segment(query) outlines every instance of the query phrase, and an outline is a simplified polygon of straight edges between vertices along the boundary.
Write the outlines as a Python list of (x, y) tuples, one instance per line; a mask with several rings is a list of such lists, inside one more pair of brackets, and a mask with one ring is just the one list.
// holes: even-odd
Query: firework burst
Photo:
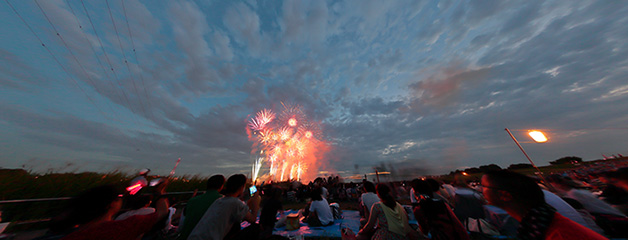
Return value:
[(293, 105), (282, 104), (282, 111), (277, 114), (268, 109), (264, 109), (256, 114), (247, 124), (247, 131), (249, 134), (249, 139), (254, 142), (252, 152), (256, 157), (252, 167), (253, 174), (253, 179), (256, 180), (261, 177), (260, 172), (263, 165), (268, 165), (268, 171), (267, 178), (277, 181), (294, 180), (308, 180), (316, 176), (318, 169), (321, 164), (322, 157), (328, 150), (327, 142), (321, 141), (322, 137), (320, 128), (318, 124), (309, 121), (299, 106)]

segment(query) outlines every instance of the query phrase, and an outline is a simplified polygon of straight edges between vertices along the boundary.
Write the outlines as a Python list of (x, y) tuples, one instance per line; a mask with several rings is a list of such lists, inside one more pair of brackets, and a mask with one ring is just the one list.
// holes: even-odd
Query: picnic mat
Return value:
[[(311, 227), (304, 223), (300, 223), (300, 228), (292, 231), (287, 231), (285, 227), (277, 228), (273, 232), (273, 234), (289, 237), (292, 236), (315, 237), (320, 237), (341, 238), (341, 228), (350, 228), (356, 234), (359, 230), (360, 224), (359, 219), (360, 221), (359, 211), (353, 211), (345, 210), (342, 215), (344, 219), (336, 219), (332, 225), (323, 227)], [(286, 214), (298, 213), (298, 210), (291, 210), (286, 212)]]
[[(300, 223), (300, 228), (295, 230), (289, 231), (284, 227), (274, 229), (273, 234), (288, 237), (318, 237), (341, 238), (341, 229), (346, 228), (351, 229), (354, 233), (358, 233), (360, 229), (360, 217), (358, 211), (344, 210), (342, 212), (343, 219), (336, 219), (332, 225), (323, 227), (311, 227), (304, 223)], [(298, 210), (288, 210), (283, 213), (286, 215), (298, 213)], [(249, 225), (248, 222), (243, 222), (241, 226), (243, 228)], [(410, 219), (410, 224), (417, 224), (415, 219)]]

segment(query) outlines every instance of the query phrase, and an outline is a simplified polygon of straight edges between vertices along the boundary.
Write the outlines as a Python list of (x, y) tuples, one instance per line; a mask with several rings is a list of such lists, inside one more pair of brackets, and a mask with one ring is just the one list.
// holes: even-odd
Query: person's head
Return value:
[(580, 210), (584, 209), (584, 206), (578, 201), (574, 199), (570, 198), (565, 198), (561, 198), (572, 207), (577, 210)]
[(541, 205), (545, 203), (544, 194), (541, 189), (536, 183), (535, 180), (525, 175), (506, 170), (501, 170), (497, 171), (490, 171), (485, 173), (481, 181), (483, 194), (487, 201), (491, 204), (505, 209), (514, 207), (533, 208)]
[(312, 190), (311, 195), (312, 201), (318, 201), (322, 200), (322, 188), (320, 187), (316, 187)]
[(432, 178), (428, 178), (424, 180), (431, 186), (432, 193), (433, 192), (437, 192), (439, 191), (441, 187), (441, 183), (436, 180)]
[(207, 181), (207, 189), (208, 191), (211, 190), (221, 191), (225, 182), (225, 178), (223, 175), (217, 174), (219, 175), (214, 175), (210, 177)]
[(228, 178), (224, 186), (223, 193), (226, 195), (238, 196), (242, 194), (244, 190), (247, 180), (246, 176), (242, 174), (234, 174)]
[(76, 224), (84, 224), (102, 217), (113, 217), (120, 209), (122, 205), (122, 199), (119, 197), (120, 193), (113, 185), (105, 185), (86, 190), (71, 200), (71, 206), (73, 210), (71, 214)]
[(555, 188), (561, 191), (568, 191), (572, 189), (580, 187), (578, 186), (579, 185), (569, 178), (558, 174), (552, 174), (546, 178), (549, 183), (550, 184)]
[(433, 197), (433, 187), (427, 180), (423, 180), (417, 179), (412, 181), (412, 185), (416, 197), (420, 199), (419, 195), (424, 195), (429, 197)]
[(391, 189), (386, 185), (387, 184), (379, 183), (376, 188), (378, 197), (381, 199), (384, 204), (385, 205), (389, 207), (394, 209), (396, 205), (396, 202), (394, 198), (391, 193)]
[(272, 187), (270, 188), (269, 197), (274, 199), (281, 200), (281, 199), (283, 195), (283, 189), (279, 187)]
[(369, 181), (365, 181), (363, 185), (364, 191), (367, 192), (375, 193), (376, 192), (376, 188), (374, 184), (373, 183)]
[(626, 191), (628, 191), (628, 167), (624, 168), (621, 168), (613, 172), (611, 172), (606, 175), (609, 180), (612, 180), (609, 182), (611, 182), (617, 186), (622, 188)]

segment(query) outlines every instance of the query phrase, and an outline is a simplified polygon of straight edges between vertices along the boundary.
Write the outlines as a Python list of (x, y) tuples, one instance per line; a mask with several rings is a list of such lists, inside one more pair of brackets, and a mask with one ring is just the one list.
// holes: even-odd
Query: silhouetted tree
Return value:
[(508, 170), (523, 169), (531, 168), (533, 167), (532, 164), (520, 163), (518, 164), (512, 164), (507, 168)]
[(501, 170), (503, 169), (499, 166), (495, 164), (491, 164), (487, 165), (483, 165), (478, 168), (483, 172), (494, 171)]
[(569, 163), (579, 163), (583, 161), (582, 158), (574, 156), (566, 156), (568, 157), (563, 157), (554, 161), (551, 161), (550, 164), (555, 165)]

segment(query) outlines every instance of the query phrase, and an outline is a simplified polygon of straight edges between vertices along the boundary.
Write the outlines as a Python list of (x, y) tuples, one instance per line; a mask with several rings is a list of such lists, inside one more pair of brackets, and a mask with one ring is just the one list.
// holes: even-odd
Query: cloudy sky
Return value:
[[(38, 171), (109, 171), (117, 168), (126, 171), (147, 167), (157, 173), (168, 174), (178, 156), (183, 158), (177, 174), (248, 173), (251, 166), (251, 145), (245, 130), (248, 118), (263, 108), (278, 109), (283, 102), (301, 106), (311, 121), (319, 122), (326, 140), (332, 149), (327, 155), (325, 169), (346, 175), (372, 172), (375, 166), (386, 166), (418, 173), (442, 174), (460, 168), (494, 163), (503, 167), (527, 161), (504, 130), (547, 129), (550, 141), (544, 144), (521, 143), (539, 166), (564, 156), (578, 156), (590, 160), (617, 153), (628, 155), (628, 5), (623, 1), (366, 1), (144, 1), (132, 0), (86, 1), (41, 0), (37, 2), (12, 0), (0, 2), (0, 168), (28, 168)], [(525, 131), (512, 131), (523, 142), (529, 142)]]

